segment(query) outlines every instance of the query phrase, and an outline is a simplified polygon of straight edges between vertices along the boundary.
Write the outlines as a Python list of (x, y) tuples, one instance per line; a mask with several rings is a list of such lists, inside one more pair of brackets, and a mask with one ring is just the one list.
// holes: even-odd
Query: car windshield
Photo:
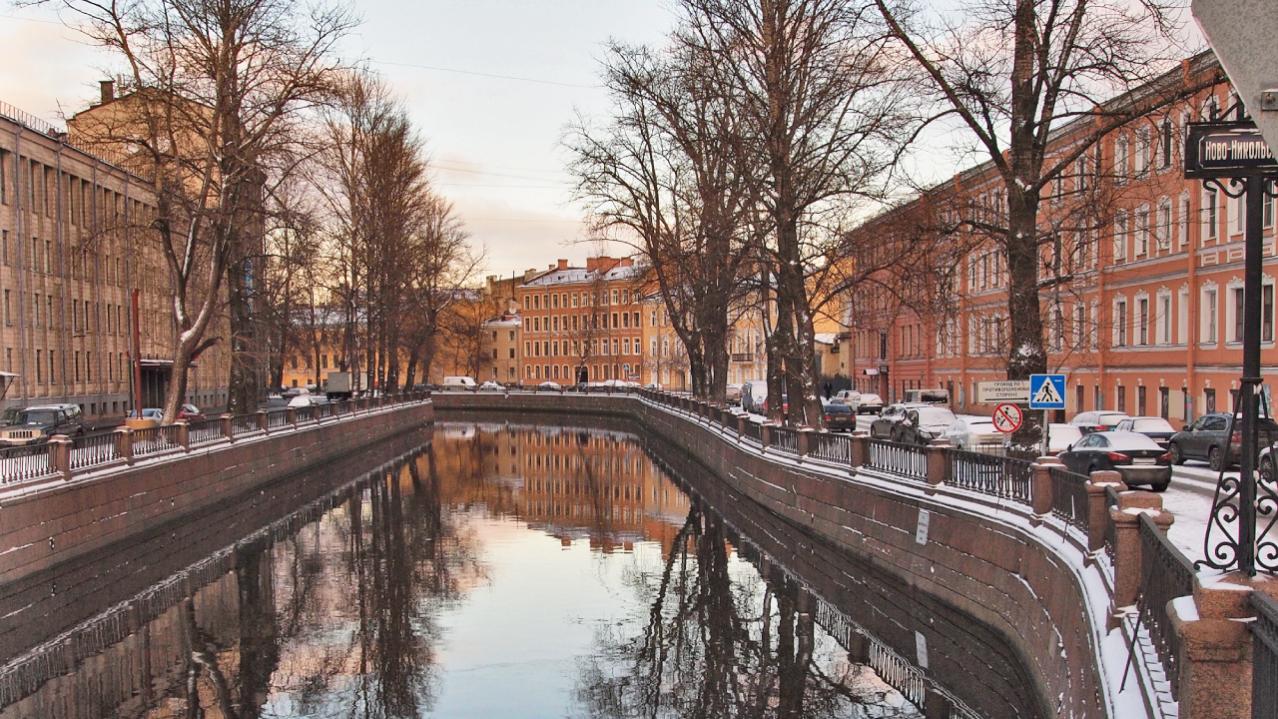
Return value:
[(21, 411), (17, 408), (9, 408), (4, 411), (3, 417), (0, 421), (4, 426), (9, 426), (17, 424), (19, 422)]
[(1150, 438), (1142, 434), (1131, 432), (1114, 432), (1109, 435), (1110, 444), (1111, 448), (1121, 451), (1130, 450), (1161, 450), (1163, 448)]
[(1133, 421), (1133, 430), (1139, 432), (1175, 432), (1172, 426), (1168, 421), (1161, 418), (1139, 418)]
[(955, 420), (955, 416), (950, 410), (941, 408), (919, 408), (918, 413), (920, 423), (928, 425), (952, 424)]
[(57, 418), (57, 414), (56, 410), (28, 410), (21, 413), (18, 423), (31, 426), (40, 425), (54, 424)]
[(1127, 415), (1120, 413), (1103, 413), (1098, 416), (1097, 421), (1098, 424), (1109, 426), (1114, 426), (1124, 419), (1127, 419)]

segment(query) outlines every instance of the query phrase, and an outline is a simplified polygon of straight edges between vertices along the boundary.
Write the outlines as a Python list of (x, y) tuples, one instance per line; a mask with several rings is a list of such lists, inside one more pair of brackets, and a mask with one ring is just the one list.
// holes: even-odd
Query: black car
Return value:
[(823, 419), (825, 427), (831, 431), (853, 431), (856, 427), (856, 416), (848, 405), (840, 403), (835, 403), (822, 398)]
[(1118, 471), (1127, 485), (1148, 485), (1155, 493), (1166, 490), (1171, 480), (1171, 454), (1146, 435), (1133, 432), (1104, 431), (1086, 434), (1058, 457), (1070, 471), (1082, 474), (1103, 470)]
[[(1189, 459), (1207, 460), (1212, 469), (1218, 471), (1237, 463), (1241, 442), (1241, 418), (1235, 416), (1231, 432), (1229, 413), (1209, 413), (1200, 417), (1181, 431), (1171, 435), (1169, 446), (1173, 463), (1178, 465)], [(1273, 419), (1261, 417), (1259, 424), (1259, 447), (1266, 447), (1278, 440), (1278, 424)]]
[(1116, 431), (1127, 431), (1139, 433), (1149, 437), (1165, 448), (1169, 448), (1170, 438), (1177, 432), (1167, 420), (1160, 417), (1148, 416), (1140, 416), (1125, 419), (1119, 422), (1115, 428)]

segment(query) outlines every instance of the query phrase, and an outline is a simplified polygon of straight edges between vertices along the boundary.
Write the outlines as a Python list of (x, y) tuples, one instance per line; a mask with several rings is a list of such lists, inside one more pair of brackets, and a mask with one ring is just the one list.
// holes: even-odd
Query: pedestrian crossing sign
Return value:
[(1030, 378), (1030, 409), (1039, 410), (1065, 409), (1065, 374), (1032, 374)]

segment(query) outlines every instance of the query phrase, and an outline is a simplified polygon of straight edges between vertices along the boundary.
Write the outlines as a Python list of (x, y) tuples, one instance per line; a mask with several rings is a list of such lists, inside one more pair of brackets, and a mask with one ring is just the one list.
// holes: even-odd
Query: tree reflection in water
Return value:
[(638, 635), (628, 636), (629, 624), (600, 629), (595, 653), (582, 667), (577, 696), (588, 716), (608, 718), (657, 717), (750, 717), (788, 719), (831, 717), (915, 717), (920, 713), (879, 680), (867, 666), (846, 662), (828, 637), (818, 658), (818, 635), (806, 592), (781, 574), (764, 581), (754, 572), (731, 566), (727, 534), (720, 518), (694, 505), (675, 538), (658, 576), (638, 570), (629, 582), (648, 611)]

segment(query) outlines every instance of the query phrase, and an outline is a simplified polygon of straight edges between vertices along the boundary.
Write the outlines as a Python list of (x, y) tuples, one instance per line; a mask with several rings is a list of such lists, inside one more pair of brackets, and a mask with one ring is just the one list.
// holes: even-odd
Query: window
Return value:
[(1086, 308), (1081, 302), (1074, 304), (1073, 325), (1073, 330), (1074, 344), (1075, 348), (1083, 348), (1086, 336)]
[(1170, 167), (1172, 163), (1172, 159), (1174, 135), (1173, 124), (1170, 116), (1165, 116), (1161, 122), (1160, 141), (1161, 157), (1160, 168), (1165, 169)]
[(1114, 172), (1115, 182), (1120, 185), (1125, 183), (1127, 173), (1129, 164), (1129, 142), (1126, 135), (1121, 135), (1116, 141), (1115, 145), (1114, 162)]
[(1262, 227), (1267, 229), (1273, 227), (1274, 221), (1274, 199), (1267, 196), (1264, 198), (1262, 210)]
[(1116, 387), (1116, 405), (1115, 409), (1120, 412), (1126, 412), (1126, 389), (1124, 386), (1120, 385)]
[(1113, 317), (1114, 327), (1114, 345), (1117, 347), (1123, 347), (1127, 345), (1127, 336), (1129, 319), (1127, 303), (1125, 298), (1119, 298), (1115, 300)]
[(1137, 142), (1135, 162), (1135, 175), (1138, 177), (1143, 177), (1147, 175), (1150, 163), (1151, 145), (1150, 129), (1142, 127), (1137, 132)]
[(1088, 159), (1085, 154), (1077, 159), (1075, 165), (1076, 187), (1076, 191), (1081, 194), (1086, 192), (1088, 188), (1088, 180), (1089, 176)]
[(1179, 201), (1179, 217), (1178, 248), (1183, 249), (1189, 239), (1190, 215), (1190, 204), (1188, 194), (1182, 194)]
[(1188, 305), (1189, 291), (1187, 287), (1181, 287), (1178, 292), (1177, 297), (1177, 333), (1174, 340), (1176, 344), (1188, 343)]
[(1202, 290), (1202, 322), (1201, 341), (1207, 343), (1214, 343), (1218, 341), (1217, 334), (1218, 293), (1214, 286)]
[(1204, 224), (1203, 231), (1204, 238), (1209, 239), (1216, 239), (1218, 230), (1218, 215), (1217, 196), (1214, 189), (1208, 189), (1204, 191), (1203, 198), (1202, 220)]
[(1120, 210), (1116, 213), (1115, 222), (1115, 227), (1113, 241), (1113, 255), (1116, 260), (1123, 260), (1126, 256), (1127, 248), (1128, 220), (1126, 211)]
[(1233, 320), (1232, 325), (1233, 333), (1229, 340), (1236, 342), (1242, 342), (1244, 333), (1244, 287), (1234, 287), (1230, 289), (1232, 302), (1231, 304), (1233, 315)]
[(1172, 305), (1170, 292), (1164, 291), (1160, 291), (1158, 295), (1158, 314), (1156, 318), (1157, 334), (1157, 343), (1163, 345), (1171, 343), (1171, 327)]
[(1154, 229), (1157, 246), (1160, 251), (1166, 251), (1170, 249), (1170, 238), (1173, 227), (1172, 222), (1172, 208), (1171, 201), (1167, 198), (1163, 198), (1159, 200), (1157, 213), (1156, 224)]
[(1142, 205), (1137, 211), (1135, 219), (1136, 221), (1136, 257), (1148, 256), (1149, 252), (1150, 216), (1150, 212), (1148, 206)]
[(1262, 309), (1261, 342), (1273, 342), (1274, 313), (1274, 284), (1262, 284)]
[(1137, 337), (1139, 345), (1144, 346), (1149, 344), (1149, 301), (1147, 297), (1141, 297), (1137, 299)]

